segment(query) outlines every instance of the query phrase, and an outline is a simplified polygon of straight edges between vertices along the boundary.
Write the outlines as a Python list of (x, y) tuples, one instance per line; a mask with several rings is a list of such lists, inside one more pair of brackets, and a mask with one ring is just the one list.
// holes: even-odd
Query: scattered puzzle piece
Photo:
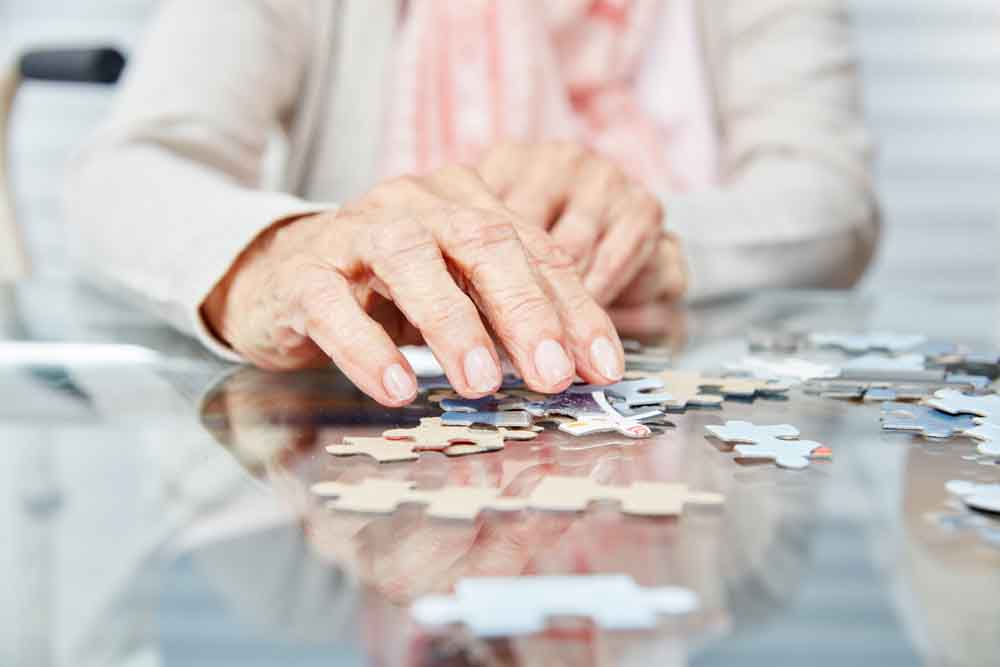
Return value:
[(951, 494), (959, 496), (967, 506), (974, 509), (995, 513), (1000, 513), (1000, 484), (980, 484), (959, 480), (952, 480), (946, 483), (946, 488)]
[(811, 380), (837, 377), (841, 370), (834, 366), (815, 363), (807, 360), (795, 358), (788, 358), (780, 360), (773, 360), (750, 356), (734, 363), (729, 363), (724, 366), (725, 371), (767, 380), (805, 382)]
[(724, 442), (735, 444), (734, 450), (740, 458), (772, 460), (780, 467), (791, 469), (802, 469), (808, 466), (811, 458), (829, 458), (831, 454), (830, 450), (820, 443), (797, 439), (800, 431), (788, 424), (761, 426), (745, 421), (729, 421), (724, 425), (705, 425), (707, 433)]
[(361, 484), (347, 484), (336, 482), (322, 482), (312, 486), (312, 492), (324, 497), (334, 498), (327, 504), (331, 509), (354, 512), (387, 514), (406, 504), (419, 504), (425, 506), (425, 514), (430, 517), (447, 519), (472, 520), (483, 510), (506, 511), (519, 511), (526, 505), (522, 499), (500, 496), (496, 489), (466, 486), (446, 487), (434, 490), (414, 490), (415, 482), (366, 478)]
[(344, 444), (328, 445), (325, 449), (329, 454), (340, 457), (360, 455), (367, 455), (381, 463), (408, 461), (418, 460), (420, 451), (437, 451), (450, 457), (493, 452), (503, 450), (503, 438), (497, 434), (494, 438), (487, 441), (473, 442), (464, 441), (460, 439), (449, 444), (433, 446), (423, 446), (411, 441), (378, 437), (344, 437)]
[(915, 432), (929, 438), (949, 438), (955, 435), (960, 435), (965, 431), (972, 429), (975, 425), (972, 417), (965, 415), (950, 415), (925, 405), (916, 405), (894, 402), (882, 404), (881, 420), (883, 429)]
[(793, 353), (802, 349), (807, 341), (808, 336), (805, 332), (791, 331), (782, 331), (752, 330), (748, 335), (748, 348), (753, 351), (763, 351), (785, 353)]
[(500, 393), (476, 399), (467, 399), (452, 393), (452, 395), (439, 394), (431, 398), (431, 400), (437, 398), (443, 410), (450, 412), (491, 412), (513, 410), (521, 410), (527, 401), (523, 397), (509, 395), (505, 393)]
[(550, 619), (558, 617), (589, 618), (599, 628), (618, 631), (655, 629), (660, 615), (676, 615), (689, 613), (698, 608), (698, 598), (691, 590), (676, 587), (640, 588), (629, 575), (591, 575), (587, 576), (545, 576), (470, 578), (459, 580), (454, 595), (428, 595), (416, 600), (409, 610), (413, 618), (419, 624), (430, 627), (439, 627), (463, 623), (469, 632), (480, 638), (512, 637), (542, 632)]
[(981, 442), (977, 446), (977, 451), (983, 455), (996, 457), (1000, 457), (1000, 426), (983, 418), (973, 419), (977, 425), (973, 428), (965, 430), (963, 434), (973, 438)]
[(344, 444), (338, 444), (327, 446), (326, 451), (330, 454), (337, 457), (360, 455), (367, 455), (381, 463), (409, 461), (414, 461), (420, 459), (416, 446), (412, 443), (378, 437), (349, 437), (344, 439)]
[(754, 378), (722, 377), (706, 376), (694, 371), (669, 370), (656, 373), (642, 373), (637, 375), (658, 379), (664, 384), (663, 391), (674, 397), (669, 401), (665, 401), (662, 405), (674, 409), (683, 409), (687, 407), (719, 407), (726, 397), (750, 399), (759, 396), (775, 396), (783, 394), (791, 387), (788, 383), (762, 380)]
[(414, 461), (418, 459), (420, 451), (438, 451), (448, 456), (459, 456), (492, 452), (502, 450), (504, 440), (527, 440), (537, 437), (536, 431), (499, 428), (494, 430), (478, 429), (461, 426), (445, 426), (440, 418), (422, 418), (418, 427), (386, 430), (381, 437), (346, 437), (343, 444), (327, 446), (326, 451), (335, 456), (367, 455), (380, 462)]
[(491, 411), (487, 412), (445, 412), (440, 419), (445, 426), (461, 426), (486, 425), (495, 427), (518, 428), (527, 428), (532, 426), (532, 419), (530, 414), (524, 411)]
[[(418, 377), (418, 391), (425, 392), (438, 390), (443, 391), (447, 391), (454, 390), (446, 375), (436, 375), (434, 376), (428, 376)], [(512, 374), (505, 374), (502, 380), (500, 390), (522, 387), (524, 383), (522, 379)]]
[(927, 342), (927, 337), (919, 334), (904, 334), (889, 332), (873, 332), (865, 334), (848, 334), (833, 332), (827, 332), (809, 333), (808, 340), (815, 347), (835, 347), (852, 354), (882, 351), (892, 354), (897, 354), (911, 350)]
[(949, 375), (941, 382), (895, 382), (852, 380), (816, 380), (805, 383), (802, 389), (807, 393), (820, 395), (826, 398), (862, 400), (866, 402), (907, 401), (918, 401), (926, 399), (942, 388), (951, 388), (972, 391), (984, 388), (988, 382), (987, 378), (979, 376)]
[(586, 478), (549, 476), (544, 478), (526, 500), (533, 509), (551, 511), (585, 511), (591, 502), (612, 501), (620, 503), (621, 513), (642, 516), (675, 516), (681, 513), (685, 504), (717, 505), (725, 501), (721, 494), (690, 492), (684, 484), (654, 482), (634, 482), (629, 486), (618, 486), (604, 485)]
[(936, 391), (933, 398), (926, 401), (927, 405), (943, 412), (954, 415), (959, 414), (970, 414), (989, 419), (1000, 424), (1000, 396), (996, 395), (979, 396), (969, 395), (950, 389)]
[(602, 391), (607, 396), (611, 396), (621, 400), (629, 408), (660, 404), (674, 399), (670, 394), (655, 391), (663, 388), (663, 382), (657, 378), (649, 377), (625, 380), (606, 386), (591, 385), (587, 384), (570, 386), (567, 391), (571, 393), (584, 393), (589, 394)]
[(874, 354), (868, 354), (850, 360), (842, 366), (839, 380), (855, 380), (897, 382), (940, 382), (946, 380), (947, 372), (941, 368), (927, 368), (924, 357), (919, 354), (907, 354), (895, 357), (890, 357)]
[(611, 405), (602, 391), (593, 391), (590, 396), (601, 411), (600, 413), (578, 413), (572, 421), (558, 424), (559, 430), (575, 436), (581, 436), (609, 432), (616, 432), (631, 438), (646, 438), (652, 435), (652, 429), (641, 421), (663, 415), (659, 410), (653, 409), (627, 416), (621, 414)]
[(442, 449), (450, 444), (467, 443), (490, 447), (502, 448), (504, 439), (533, 439), (537, 434), (531, 431), (517, 432), (502, 428), (494, 430), (477, 429), (460, 426), (446, 426), (439, 417), (421, 418), (418, 427), (392, 429), (384, 432), (383, 437), (392, 440), (406, 440), (414, 442), (421, 449)]

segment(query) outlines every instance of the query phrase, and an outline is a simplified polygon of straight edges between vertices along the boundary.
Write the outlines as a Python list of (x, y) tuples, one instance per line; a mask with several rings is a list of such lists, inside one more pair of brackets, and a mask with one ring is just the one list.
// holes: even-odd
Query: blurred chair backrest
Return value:
[(7, 171), (10, 119), (17, 93), (22, 81), (29, 80), (78, 83), (113, 84), (118, 80), (126, 60), (120, 52), (112, 48), (65, 48), (32, 50), (25, 53), (12, 65), (0, 74), (0, 284), (13, 282), (28, 275), (31, 266), (25, 248), (22, 231), (17, 222), (10, 179)]

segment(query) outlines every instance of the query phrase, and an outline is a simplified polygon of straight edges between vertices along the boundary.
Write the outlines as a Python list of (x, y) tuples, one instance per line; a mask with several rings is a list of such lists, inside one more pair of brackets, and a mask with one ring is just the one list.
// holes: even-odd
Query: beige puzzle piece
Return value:
[[(669, 394), (674, 398), (662, 404), (668, 407), (683, 408), (690, 406), (703, 407), (716, 407), (721, 405), (725, 397), (752, 398), (758, 394), (769, 395), (781, 394), (787, 392), (791, 385), (787, 383), (771, 382), (754, 378), (705, 376), (696, 371), (668, 370), (654, 373), (635, 373), (630, 376), (657, 378), (665, 384), (661, 392)], [(705, 393), (709, 388), (720, 393)]]
[(326, 505), (332, 509), (357, 512), (386, 514), (391, 513), (403, 504), (419, 504), (425, 506), (424, 512), (428, 517), (463, 520), (473, 520), (484, 510), (508, 512), (522, 510), (526, 506), (523, 499), (500, 496), (498, 490), (481, 487), (457, 486), (431, 490), (414, 490), (415, 482), (367, 478), (361, 484), (345, 484), (337, 482), (322, 482), (312, 486), (312, 491), (319, 496), (334, 498)]
[(344, 444), (329, 445), (325, 449), (329, 454), (339, 457), (361, 455), (367, 455), (381, 463), (408, 461), (414, 461), (420, 459), (414, 443), (377, 437), (349, 437), (344, 439)]
[(592, 501), (618, 501), (622, 513), (641, 516), (676, 516), (682, 512), (685, 504), (716, 505), (724, 502), (723, 495), (712, 493), (690, 492), (685, 484), (653, 482), (635, 482), (628, 486), (618, 486), (604, 485), (586, 478), (578, 478), (551, 476), (543, 479), (527, 499), (527, 505), (533, 509), (551, 511), (584, 511)]
[(421, 419), (418, 427), (386, 430), (381, 437), (348, 437), (340, 444), (328, 446), (325, 451), (335, 456), (367, 455), (382, 463), (418, 460), (420, 451), (437, 451), (451, 457), (485, 453), (503, 450), (505, 440), (530, 440), (537, 437), (538, 431), (534, 429), (510, 429), (502, 428), (490, 430), (458, 426), (444, 426), (438, 417)]
[(420, 449), (443, 449), (452, 444), (472, 444), (488, 447), (503, 448), (503, 440), (529, 440), (537, 437), (537, 431), (526, 429), (483, 429), (464, 426), (449, 426), (443, 424), (440, 417), (429, 417), (420, 419), (420, 425), (416, 427), (393, 429), (384, 432), (383, 437), (393, 440), (405, 440), (413, 442)]
[(339, 457), (359, 455), (367, 455), (381, 463), (408, 461), (418, 460), (420, 451), (436, 451), (450, 457), (486, 453), (503, 450), (503, 437), (498, 434), (496, 438), (487, 443), (454, 442), (433, 446), (422, 446), (413, 441), (380, 437), (344, 437), (344, 444), (326, 446), (327, 453)]

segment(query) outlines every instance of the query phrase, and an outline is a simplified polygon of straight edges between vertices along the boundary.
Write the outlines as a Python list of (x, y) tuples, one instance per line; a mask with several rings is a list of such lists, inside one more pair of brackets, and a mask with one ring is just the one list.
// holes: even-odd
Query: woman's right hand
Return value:
[(525, 223), (504, 206), (472, 169), (451, 166), (424, 177), (404, 177), (382, 184), (353, 204), (335, 212), (305, 216), (278, 225), (263, 234), (248, 248), (204, 303), (203, 312), (210, 327), (232, 347), (256, 365), (271, 369), (292, 369), (334, 362), (362, 391), (387, 406), (409, 403), (418, 392), (414, 373), (396, 344), (423, 341), (432, 349), (456, 391), (466, 397), (481, 397), (497, 390), (501, 381), (500, 361), (490, 333), (496, 336), (530, 389), (553, 394), (566, 388), (577, 374), (590, 383), (607, 384), (623, 376), (623, 352), (614, 325), (580, 283), (572, 257), (558, 248), (542, 228)]

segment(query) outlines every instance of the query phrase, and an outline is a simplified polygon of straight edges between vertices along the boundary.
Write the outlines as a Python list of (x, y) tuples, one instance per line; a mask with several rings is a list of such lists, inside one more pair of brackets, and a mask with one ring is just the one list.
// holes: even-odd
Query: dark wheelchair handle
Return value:
[(19, 62), (19, 68), (22, 79), (67, 82), (107, 84), (117, 83), (126, 61), (122, 53), (113, 48), (103, 47), (100, 48), (60, 48), (31, 50), (22, 55)]

